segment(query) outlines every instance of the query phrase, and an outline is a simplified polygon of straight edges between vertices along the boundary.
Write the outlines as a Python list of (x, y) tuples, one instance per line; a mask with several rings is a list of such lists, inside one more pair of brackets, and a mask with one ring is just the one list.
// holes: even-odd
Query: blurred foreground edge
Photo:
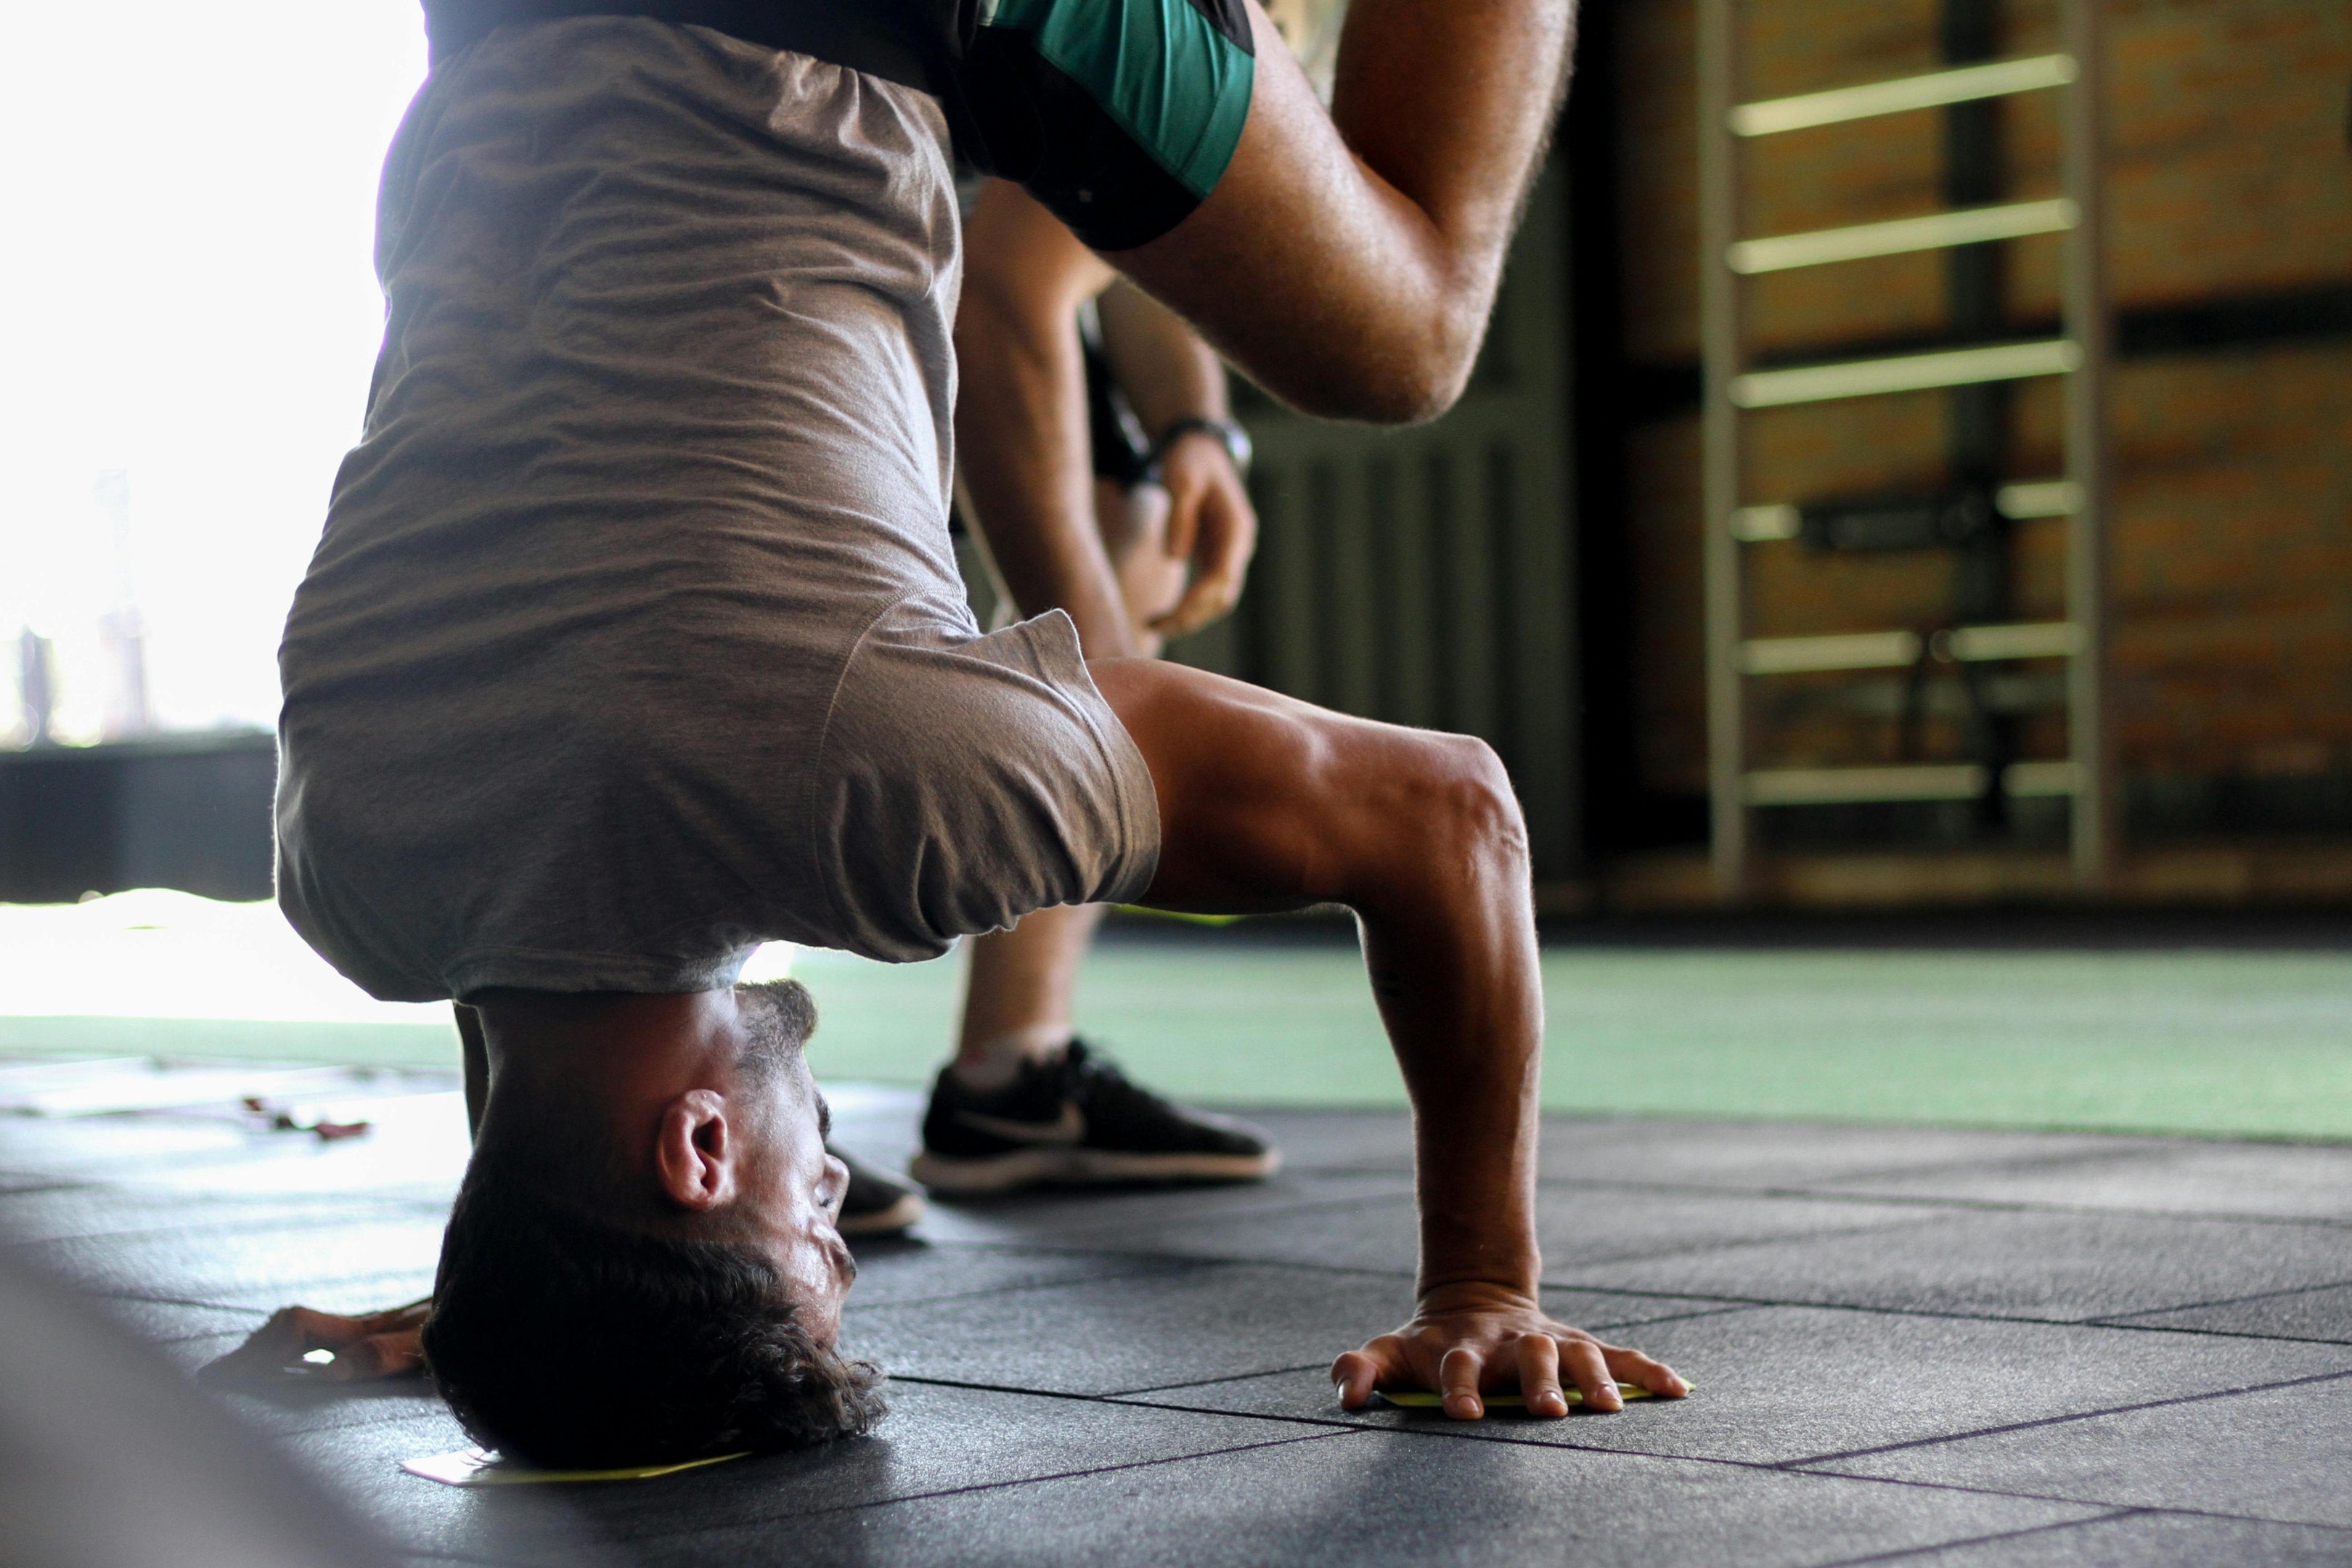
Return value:
[(0, 1252), (0, 1568), (388, 1568), (393, 1560), (367, 1530), (203, 1395), (148, 1346), (136, 1342), (68, 1291)]

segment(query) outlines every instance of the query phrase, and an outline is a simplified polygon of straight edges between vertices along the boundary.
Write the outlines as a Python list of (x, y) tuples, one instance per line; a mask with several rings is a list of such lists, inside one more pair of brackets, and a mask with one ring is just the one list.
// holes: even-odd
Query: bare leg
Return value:
[(1146, 900), (1178, 910), (1259, 910), (1337, 900), (1358, 912), (1372, 987), (1413, 1104), (1420, 1224), (1419, 1310), (1413, 1321), (1334, 1364), (1344, 1402), (1354, 1408), (1382, 1381), (1443, 1388), (1450, 1415), (1478, 1415), (1480, 1388), (1521, 1384), (1534, 1414), (1565, 1414), (1560, 1378), (1570, 1378), (1589, 1406), (1617, 1408), (1617, 1377), (1673, 1395), (1685, 1386), (1664, 1366), (1544, 1318), (1535, 1296), (1541, 1266), (1533, 1215), (1542, 1013), (1524, 824), (1508, 779), (1485, 742), (1355, 720), (1207, 673), (1149, 660), (1106, 660), (1092, 666), (1096, 680), (1144, 754), (1158, 793), (1163, 836), (1160, 868)]

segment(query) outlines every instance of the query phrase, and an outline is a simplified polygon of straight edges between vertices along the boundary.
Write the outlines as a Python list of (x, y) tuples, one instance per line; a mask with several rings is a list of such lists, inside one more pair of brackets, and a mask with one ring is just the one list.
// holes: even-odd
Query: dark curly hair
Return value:
[[(476, 1441), (552, 1468), (599, 1468), (667, 1462), (728, 1452), (803, 1447), (866, 1432), (884, 1413), (879, 1368), (816, 1342), (800, 1324), (780, 1272), (761, 1251), (731, 1238), (726, 1224), (632, 1212), (628, 1203), (590, 1205), (615, 1190), (612, 1153), (593, 1133), (596, 1107), (559, 1080), (541, 1083), (495, 1128), (486, 1125), (445, 1232), (432, 1313), (422, 1335), (425, 1359), (438, 1389)], [(814, 1006), (800, 985), (790, 983), (740, 988), (751, 1037), (744, 1061), (754, 1070), (782, 1070), (814, 1026)]]
[(521, 1182), (502, 1182), (478, 1163), (462, 1189), (446, 1234), (423, 1349), (436, 1384), (476, 1441), (552, 1468), (598, 1468), (667, 1462), (720, 1453), (804, 1447), (865, 1432), (884, 1414), (879, 1368), (817, 1343), (800, 1327), (774, 1266), (748, 1245), (635, 1232), (541, 1199)]

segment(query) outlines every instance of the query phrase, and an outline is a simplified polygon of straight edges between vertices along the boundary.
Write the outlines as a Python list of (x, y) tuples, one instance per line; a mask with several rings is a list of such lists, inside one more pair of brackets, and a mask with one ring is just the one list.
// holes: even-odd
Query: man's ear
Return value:
[(679, 1095), (662, 1108), (656, 1138), (656, 1169), (662, 1189), (670, 1199), (689, 1211), (706, 1212), (730, 1203), (737, 1192), (736, 1161), (738, 1152), (724, 1096), (707, 1089), (695, 1089)]

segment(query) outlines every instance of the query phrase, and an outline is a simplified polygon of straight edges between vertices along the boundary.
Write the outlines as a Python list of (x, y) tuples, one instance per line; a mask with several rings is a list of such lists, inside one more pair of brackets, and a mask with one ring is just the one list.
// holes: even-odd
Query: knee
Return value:
[(1433, 821), (1441, 824), (1459, 853), (1484, 860), (1522, 864), (1527, 858), (1527, 834), (1524, 815), (1506, 767), (1490, 744), (1476, 737), (1447, 735), (1433, 737), (1441, 756)]

